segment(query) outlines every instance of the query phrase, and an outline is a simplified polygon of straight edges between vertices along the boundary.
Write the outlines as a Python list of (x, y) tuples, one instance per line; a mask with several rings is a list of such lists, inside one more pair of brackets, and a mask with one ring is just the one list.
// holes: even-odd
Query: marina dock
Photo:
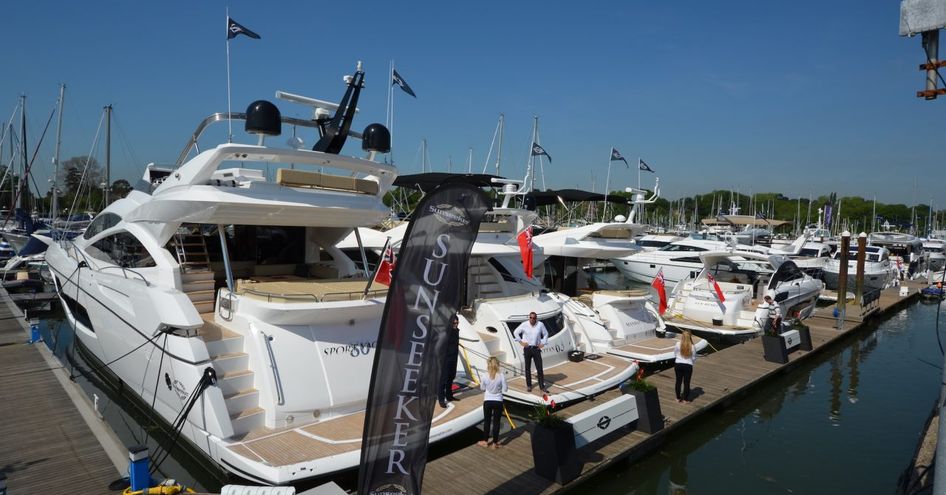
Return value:
[[(657, 387), (665, 425), (662, 431), (652, 434), (624, 429), (610, 434), (578, 450), (578, 456), (582, 466), (581, 473), (575, 480), (563, 485), (545, 479), (535, 474), (531, 446), (532, 424), (520, 424), (500, 440), (502, 448), (494, 450), (473, 445), (428, 462), (424, 479), (424, 490), (433, 493), (449, 493), (461, 486), (467, 492), (523, 495), (563, 493), (580, 486), (582, 482), (597, 473), (620, 462), (634, 461), (653, 453), (685, 425), (698, 421), (708, 412), (720, 409), (750, 393), (759, 385), (796, 367), (808, 358), (832, 347), (833, 343), (862, 328), (866, 321), (900, 309), (917, 297), (920, 283), (904, 283), (910, 294), (900, 297), (900, 287), (886, 289), (870, 309), (849, 303), (841, 330), (837, 329), (838, 321), (833, 315), (834, 305), (822, 308), (804, 322), (810, 330), (813, 349), (809, 352), (797, 350), (789, 354), (789, 362), (783, 365), (764, 361), (761, 339), (756, 338), (697, 359), (692, 403), (677, 403), (674, 392), (674, 370), (670, 368), (653, 374), (646, 379)], [(595, 401), (584, 401), (559, 411), (562, 416), (569, 417), (617, 397), (621, 391), (612, 390), (598, 396)]]
[(69, 371), (48, 350), (42, 342), (28, 345), (29, 329), (22, 311), (15, 306), (6, 290), (0, 289), (0, 378), (3, 384), (0, 406), (0, 473), (5, 474), (8, 493), (58, 494), (63, 493), (107, 493), (109, 484), (125, 474), (116, 466), (127, 465), (127, 453), (107, 425), (97, 418), (85, 395), (74, 382), (69, 380)]

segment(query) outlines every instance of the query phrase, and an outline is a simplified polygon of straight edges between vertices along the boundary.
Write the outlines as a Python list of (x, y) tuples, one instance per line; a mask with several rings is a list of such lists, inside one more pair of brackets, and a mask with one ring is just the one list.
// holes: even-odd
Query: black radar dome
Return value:
[(389, 130), (383, 125), (379, 123), (372, 123), (365, 128), (363, 132), (362, 145), (362, 149), (366, 151), (372, 151), (382, 153), (388, 153), (391, 148), (391, 138)]
[(249, 133), (273, 136), (277, 136), (281, 134), (281, 115), (279, 109), (271, 102), (264, 100), (257, 100), (249, 105), (246, 111), (245, 131)]

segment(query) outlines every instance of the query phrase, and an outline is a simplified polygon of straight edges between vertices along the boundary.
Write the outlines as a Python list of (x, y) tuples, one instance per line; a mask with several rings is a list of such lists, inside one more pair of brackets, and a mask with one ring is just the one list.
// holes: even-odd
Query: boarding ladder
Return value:
[(187, 229), (180, 229), (175, 235), (172, 241), (174, 245), (177, 258), (182, 272), (195, 271), (210, 270), (210, 261), (205, 238), (200, 232), (194, 233)]

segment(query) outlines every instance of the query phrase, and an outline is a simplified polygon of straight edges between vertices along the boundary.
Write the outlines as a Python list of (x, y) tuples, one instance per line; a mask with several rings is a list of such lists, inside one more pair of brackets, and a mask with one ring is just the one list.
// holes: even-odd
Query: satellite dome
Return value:
[(277, 136), (281, 134), (281, 115), (279, 109), (271, 102), (264, 100), (257, 100), (250, 104), (246, 111), (245, 131), (248, 133), (272, 136)]
[(389, 130), (383, 125), (379, 123), (372, 123), (365, 128), (363, 132), (362, 143), (362, 149), (366, 151), (372, 151), (382, 153), (388, 153), (391, 148), (391, 138)]

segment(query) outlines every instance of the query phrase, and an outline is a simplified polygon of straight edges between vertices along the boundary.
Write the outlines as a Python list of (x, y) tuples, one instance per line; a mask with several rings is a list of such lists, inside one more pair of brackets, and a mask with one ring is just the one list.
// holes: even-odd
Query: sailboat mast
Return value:
[(22, 208), (22, 191), (25, 180), (25, 175), (27, 167), (27, 147), (26, 124), (26, 108), (25, 106), (26, 96), (21, 94), (21, 134), (20, 138), (21, 146), (21, 172), (18, 182), (17, 180), (16, 201), (15, 208)]
[(53, 221), (57, 218), (58, 212), (58, 181), (60, 162), (61, 136), (62, 124), (62, 116), (64, 105), (64, 98), (65, 84), (60, 84), (60, 90), (57, 120), (57, 133), (54, 157), (53, 159), (54, 165), (54, 173), (52, 178), (51, 191), (51, 199), (50, 216)]
[(504, 115), (505, 114), (501, 113), (499, 119), (499, 138), (498, 145), (496, 162), (495, 167), (496, 175), (500, 177), (500, 171), (502, 152), (503, 143), (504, 125)]
[(105, 107), (106, 115), (106, 139), (105, 162), (105, 174), (103, 186), (104, 198), (104, 207), (108, 206), (110, 198), (110, 177), (111, 155), (111, 121), (112, 105), (110, 104)]

